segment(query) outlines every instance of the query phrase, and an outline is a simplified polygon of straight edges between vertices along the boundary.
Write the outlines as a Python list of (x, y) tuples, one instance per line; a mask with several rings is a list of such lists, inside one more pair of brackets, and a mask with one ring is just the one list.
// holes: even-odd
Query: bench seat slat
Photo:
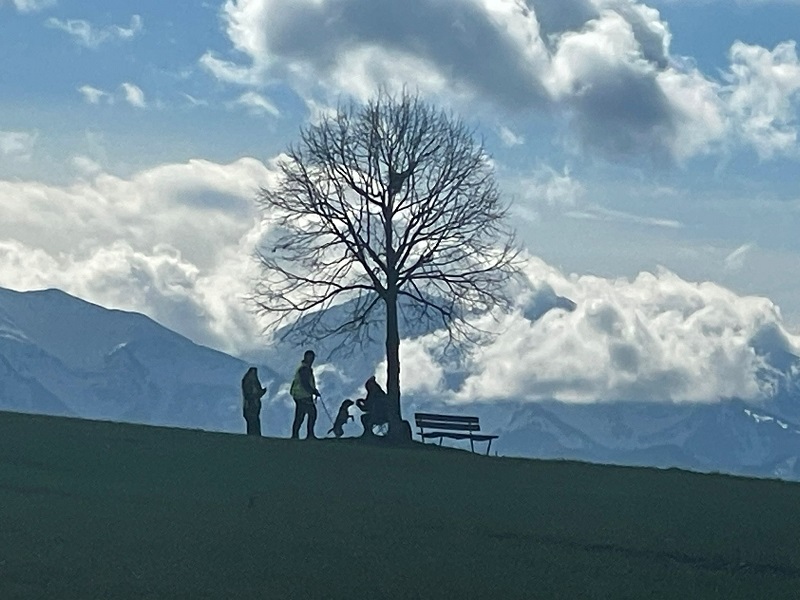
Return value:
[(422, 421), (451, 422), (471, 422), (478, 423), (480, 418), (472, 416), (449, 415), (429, 413), (415, 413), (415, 419), (417, 422)]
[(489, 434), (467, 434), (448, 432), (427, 432), (420, 435), (424, 439), (443, 437), (460, 440), (463, 439), (472, 439), (476, 441), (487, 441), (491, 439), (496, 439), (500, 436)]
[(467, 431), (479, 431), (480, 427), (479, 424), (460, 424), (449, 422), (421, 422), (417, 423), (418, 428), (431, 429), (460, 430)]

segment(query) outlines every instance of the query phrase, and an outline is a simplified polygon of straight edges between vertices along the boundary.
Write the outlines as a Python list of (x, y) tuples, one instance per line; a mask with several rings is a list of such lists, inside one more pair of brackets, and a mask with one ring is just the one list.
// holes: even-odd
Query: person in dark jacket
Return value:
[(367, 393), (365, 398), (360, 398), (356, 400), (356, 406), (363, 411), (361, 418), (362, 425), (364, 428), (363, 436), (369, 436), (373, 435), (372, 427), (375, 425), (380, 425), (388, 422), (388, 398), (386, 393), (377, 382), (375, 376), (371, 376), (365, 383), (365, 388)]
[(259, 381), (256, 367), (250, 367), (242, 379), (243, 415), (246, 422), (246, 429), (247, 435), (261, 436), (261, 424), (260, 420), (261, 400), (266, 391)]
[(299, 439), (299, 431), (304, 420), (307, 416), (307, 432), (306, 439), (316, 439), (314, 428), (317, 416), (317, 409), (315, 403), (316, 398), (321, 397), (316, 385), (312, 367), (315, 357), (315, 353), (308, 349), (304, 354), (303, 359), (296, 371), (290, 389), (290, 394), (295, 403), (295, 413), (292, 428), (291, 439)]

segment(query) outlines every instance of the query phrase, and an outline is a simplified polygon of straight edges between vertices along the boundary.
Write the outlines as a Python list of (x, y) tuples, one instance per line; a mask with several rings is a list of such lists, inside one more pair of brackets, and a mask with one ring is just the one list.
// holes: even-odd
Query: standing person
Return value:
[(306, 439), (316, 439), (314, 432), (314, 426), (317, 416), (315, 401), (320, 395), (316, 385), (312, 367), (316, 354), (310, 350), (306, 350), (301, 363), (297, 369), (289, 391), (295, 403), (295, 414), (292, 426), (292, 439), (298, 439), (300, 428), (305, 417), (308, 417)]
[(256, 367), (250, 367), (242, 379), (243, 411), (243, 415), (246, 422), (246, 429), (247, 435), (252, 435), (261, 436), (261, 424), (260, 420), (261, 400), (266, 391), (259, 381)]

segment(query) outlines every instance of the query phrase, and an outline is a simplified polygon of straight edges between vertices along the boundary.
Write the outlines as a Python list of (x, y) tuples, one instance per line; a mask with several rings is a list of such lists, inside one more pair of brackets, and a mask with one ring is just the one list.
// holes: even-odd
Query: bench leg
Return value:
[(474, 453), (474, 441), (472, 437), (470, 437), (471, 452)]
[(489, 443), (487, 449), (486, 455), (489, 456), (490, 451), (492, 442), (494, 440), (490, 439), (489, 438)]
[(443, 438), (444, 437), (440, 436), (439, 446), (443, 445), (442, 444)]

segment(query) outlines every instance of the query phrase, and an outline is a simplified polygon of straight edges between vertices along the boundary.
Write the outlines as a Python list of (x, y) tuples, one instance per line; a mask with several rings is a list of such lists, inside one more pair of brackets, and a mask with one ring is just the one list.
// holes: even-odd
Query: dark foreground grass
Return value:
[(597, 466), (577, 463), (489, 458), (426, 446), (399, 450), (346, 441), (297, 442), (168, 429), (0, 413), (0, 599), (235, 598), (695, 598), (800, 598), (800, 485), (680, 472)]

